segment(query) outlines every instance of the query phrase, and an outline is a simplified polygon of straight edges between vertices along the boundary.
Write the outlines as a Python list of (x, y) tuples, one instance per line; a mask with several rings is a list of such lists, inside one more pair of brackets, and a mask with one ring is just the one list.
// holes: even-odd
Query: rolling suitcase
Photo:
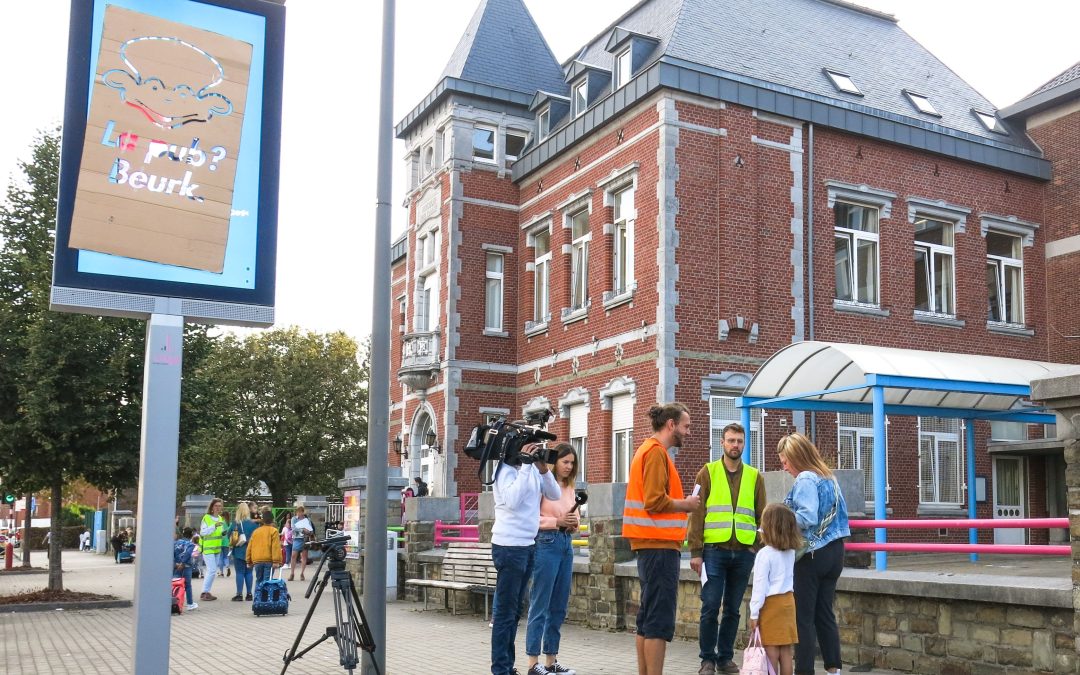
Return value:
[(183, 577), (171, 579), (171, 614), (182, 614), (184, 609), (186, 592), (185, 587), (185, 581)]
[(287, 615), (290, 598), (285, 581), (281, 577), (281, 568), (278, 568), (276, 579), (271, 572), (270, 578), (264, 580), (256, 585), (252, 607), (253, 612), (256, 616), (277, 615)]

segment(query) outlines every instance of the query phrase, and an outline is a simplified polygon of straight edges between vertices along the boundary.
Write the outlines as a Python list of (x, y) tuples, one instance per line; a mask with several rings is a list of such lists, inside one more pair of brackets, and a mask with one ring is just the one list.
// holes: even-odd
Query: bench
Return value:
[[(485, 607), (485, 621), (489, 615), (489, 596), (494, 595), (497, 575), (492, 560), (490, 543), (471, 542), (449, 543), (447, 552), (441, 563), (441, 577), (437, 579), (426, 578), (420, 579), (406, 579), (405, 583), (422, 588), (425, 611), (428, 607), (427, 588), (444, 589), (444, 606), (451, 591), (467, 591), (484, 595)], [(450, 600), (452, 613), (456, 615), (456, 595)], [(427, 578), (427, 566), (436, 563), (423, 563)]]

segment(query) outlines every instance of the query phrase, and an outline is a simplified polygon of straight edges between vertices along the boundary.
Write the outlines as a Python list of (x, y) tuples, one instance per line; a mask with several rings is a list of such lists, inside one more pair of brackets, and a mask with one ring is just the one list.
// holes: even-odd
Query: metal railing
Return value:
[(463, 493), (459, 495), (459, 523), (475, 525), (478, 521), (479, 493)]
[[(1056, 556), (1070, 556), (1072, 552), (1070, 545), (1033, 545), (957, 543), (889, 542), (846, 542), (845, 551), (909, 552), (991, 554), (1010, 554)], [(928, 519), (906, 520), (877, 520), (861, 519), (849, 521), (849, 527), (855, 529), (997, 529), (1020, 528), (1044, 529), (1069, 528), (1069, 518), (1030, 518), (1026, 519)]]
[[(454, 523), (445, 523), (440, 520), (436, 520), (434, 531), (434, 543), (435, 547), (440, 547), (443, 543), (456, 542), (479, 542), (479, 526), (475, 525)], [(444, 534), (447, 532), (455, 533), (450, 535)]]

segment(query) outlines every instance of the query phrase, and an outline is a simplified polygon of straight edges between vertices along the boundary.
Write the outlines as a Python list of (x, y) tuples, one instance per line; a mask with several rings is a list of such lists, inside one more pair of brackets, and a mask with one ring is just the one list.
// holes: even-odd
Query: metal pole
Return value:
[[(873, 477), (875, 502), (874, 507), (876, 520), (886, 520), (886, 495), (887, 487), (886, 464), (886, 430), (884, 406), (884, 388), (876, 385), (872, 388), (873, 404), (873, 428), (874, 436), (873, 459)], [(875, 555), (876, 571), (883, 571), (887, 570), (887, 554), (883, 551), (877, 551)], [(886, 530), (882, 528), (875, 528), (875, 543), (886, 543)]]
[(182, 359), (183, 317), (154, 313), (148, 323), (145, 358), (136, 545), (136, 566), (134, 640), (134, 675), (155, 675), (169, 672), (169, 652), (171, 611), (165, 595), (171, 579), (179, 430)]
[[(975, 420), (966, 418), (965, 423), (966, 464), (967, 472), (968, 518), (976, 519), (975, 466)], [(978, 544), (978, 530), (974, 528), (969, 528), (969, 544)], [(978, 553), (970, 553), (970, 562), (978, 562)]]
[[(374, 249), (371, 354), (370, 367), (367, 457), (367, 498), (364, 537), (364, 570), (363, 599), (372, 637), (377, 647), (373, 655), (379, 672), (385, 673), (386, 617), (386, 566), (385, 535), (387, 524), (389, 392), (390, 330), (390, 238), (392, 189), (393, 91), (395, 0), (383, 0), (382, 58), (377, 146), (377, 186)], [(373, 675), (370, 662), (365, 660), (361, 667), (361, 675)]]
[[(747, 464), (751, 464), (752, 453), (751, 430), (751, 409), (748, 405), (740, 410), (740, 420), (745, 432), (745, 442), (744, 451), (742, 457), (742, 461)], [(762, 471), (764, 467), (754, 467)]]

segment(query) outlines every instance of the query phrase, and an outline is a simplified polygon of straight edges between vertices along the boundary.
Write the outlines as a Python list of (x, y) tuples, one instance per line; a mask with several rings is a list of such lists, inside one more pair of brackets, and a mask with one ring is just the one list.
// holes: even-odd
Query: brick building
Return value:
[[(438, 496), (480, 490), (476, 463), (460, 452), (472, 426), (494, 415), (521, 416), (548, 406), (557, 413), (549, 428), (579, 448), (588, 482), (624, 481), (634, 448), (650, 433), (645, 412), (655, 401), (682, 400), (693, 412), (693, 436), (675, 460), (685, 482), (719, 451), (719, 429), (740, 417), (733, 401), (767, 357), (794, 341), (817, 340), (1080, 363), (1080, 306), (1071, 290), (1080, 262), (1077, 80), (1067, 72), (1003, 114), (903, 31), (893, 17), (837, 0), (643, 0), (563, 63), (558, 63), (521, 0), (482, 0), (436, 87), (395, 129), (407, 146), (409, 227), (393, 247), (392, 440), (406, 474), (426, 476)], [(888, 433), (888, 504), (894, 517), (967, 514), (963, 435), (958, 419), (891, 418)], [(1064, 462), (1052, 449), (992, 458), (985, 448), (1001, 441), (1038, 441), (1046, 431), (1034, 425), (978, 422), (976, 475), (1009, 477), (1030, 517), (1056, 512)], [(755, 464), (778, 470), (774, 445), (792, 426), (810, 433), (839, 467), (871, 472), (870, 423), (866, 416), (772, 411), (752, 419), (750, 443)], [(979, 505), (979, 515), (990, 517), (992, 496)]]

